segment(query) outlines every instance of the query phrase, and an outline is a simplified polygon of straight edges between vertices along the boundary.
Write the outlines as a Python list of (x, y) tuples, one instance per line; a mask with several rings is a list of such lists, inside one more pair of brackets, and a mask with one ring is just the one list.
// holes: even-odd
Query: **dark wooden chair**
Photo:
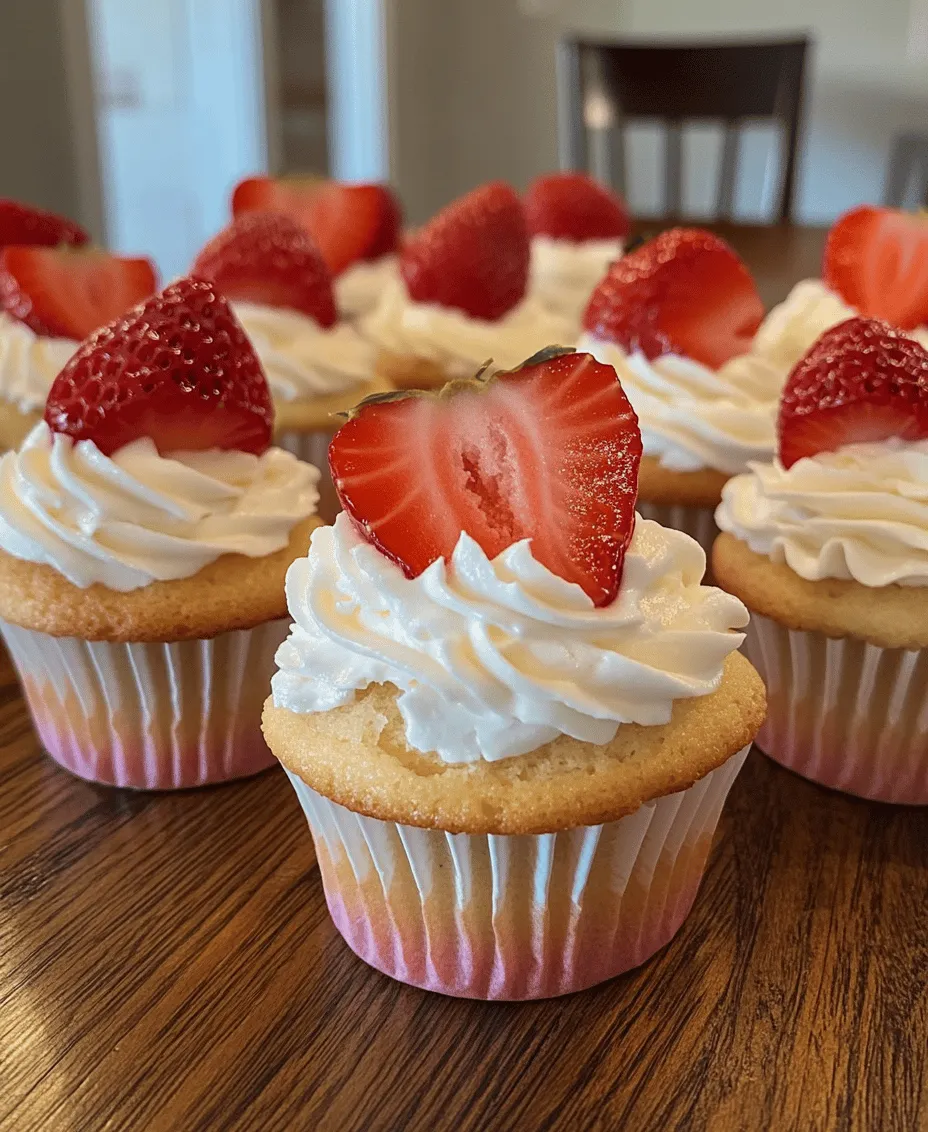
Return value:
[(625, 190), (626, 176), (623, 130), (629, 120), (657, 120), (664, 125), (665, 143), (664, 177), (666, 218), (679, 219), (683, 210), (682, 126), (688, 121), (713, 120), (721, 122), (724, 131), (717, 183), (716, 203), (718, 219), (731, 219), (738, 165), (741, 125), (748, 119), (771, 119), (781, 127), (781, 176), (772, 219), (781, 223), (791, 220), (795, 198), (797, 151), (801, 125), (807, 38), (716, 44), (632, 44), (575, 39), (562, 41), (559, 62), (559, 98), (562, 162), (567, 168), (590, 168), (590, 130), (599, 132), (609, 181), (620, 191)]

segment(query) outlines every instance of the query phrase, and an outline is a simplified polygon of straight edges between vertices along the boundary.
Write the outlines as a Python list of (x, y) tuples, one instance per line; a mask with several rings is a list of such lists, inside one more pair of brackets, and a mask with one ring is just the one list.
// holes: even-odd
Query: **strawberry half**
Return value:
[(624, 556), (634, 528), (641, 440), (637, 419), (612, 368), (582, 354), (555, 348), (534, 356), (516, 370), (451, 383), (438, 393), (392, 393), (363, 401), (333, 439), (329, 451), (330, 468), (342, 505), (367, 539), (414, 578), (440, 556), (448, 561), (463, 531), (476, 540), (490, 560), (516, 541), (529, 537), (534, 558), (563, 579), (579, 584), (598, 607), (607, 605), (618, 595)]
[(296, 221), (286, 215), (267, 212), (252, 212), (239, 216), (200, 251), (191, 269), (191, 275), (211, 281), (227, 299), (249, 302), (294, 310), (304, 314), (323, 327), (334, 325), (337, 316), (330, 273), (307, 231)]
[(928, 439), (928, 354), (921, 345), (883, 322), (855, 317), (825, 332), (792, 371), (781, 398), (778, 422), (780, 461), (786, 469), (800, 459), (835, 450), (849, 444), (882, 441), (893, 437), (908, 441)]
[(219, 448), (261, 453), (270, 445), (273, 420), (272, 402), (265, 377), (247, 336), (223, 297), (207, 282), (184, 277), (92, 335), (78, 349), (52, 384), (44, 417), (51, 430), (71, 436), (75, 441), (92, 440), (107, 456), (140, 437), (150, 436), (161, 453)]
[(451, 203), (407, 240), (400, 257), (400, 270), (410, 297), (419, 302), (459, 309), (472, 317), (490, 321), (500, 319), (523, 299), (527, 286), (530, 244), (523, 207), (515, 191), (505, 182), (493, 182), (477, 189)]
[(0, 199), (0, 249), (11, 245), (32, 246), (81, 245), (87, 243), (89, 238), (85, 230), (71, 220), (57, 214), (10, 199)]
[(873, 206), (861, 206), (846, 213), (838, 219), (829, 232), (823, 260), (823, 278), (826, 285), (863, 316), (882, 319), (902, 329), (912, 329), (928, 323), (928, 216)]
[(101, 250), (12, 246), (0, 253), (0, 308), (29, 327), (37, 334), (81, 340), (155, 291), (157, 284), (155, 271), (151, 262), (144, 258), (120, 258)]
[(524, 202), (529, 233), (578, 242), (592, 240), (625, 239), (630, 229), (630, 219), (624, 202), (620, 196), (587, 174), (575, 172), (562, 172), (543, 176), (532, 182), (525, 195)]
[(677, 228), (665, 232), (615, 262), (591, 296), (584, 317), (584, 327), (597, 338), (619, 344), (627, 353), (639, 351), (651, 360), (665, 353), (679, 354), (716, 369), (733, 357), (748, 351), (765, 311), (748, 269), (728, 244), (706, 230)]
[(273, 211), (287, 214), (308, 230), (333, 275), (339, 275), (353, 263), (375, 259), (398, 250), (402, 225), (402, 211), (396, 198), (387, 186), (376, 184), (353, 185), (315, 180), (277, 180), (265, 177), (254, 177), (241, 182), (233, 192), (232, 209), (235, 216), (252, 211)]

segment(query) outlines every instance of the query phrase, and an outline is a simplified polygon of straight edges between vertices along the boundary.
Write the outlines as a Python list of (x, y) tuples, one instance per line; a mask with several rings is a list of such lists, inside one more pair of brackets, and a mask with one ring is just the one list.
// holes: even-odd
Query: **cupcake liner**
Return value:
[(78, 777), (109, 785), (154, 790), (194, 787), (255, 774), (275, 764), (261, 734), (260, 717), (274, 665), (274, 653), (289, 631), (289, 620), (277, 620), (249, 630), (232, 631), (208, 640), (161, 643), (111, 643), (59, 638), (0, 622), (0, 629), (15, 665), (42, 744), (55, 761)]
[(656, 504), (638, 500), (637, 511), (643, 518), (653, 520), (668, 528), (681, 531), (691, 536), (703, 547), (709, 561), (712, 545), (719, 532), (714, 519), (714, 508), (695, 507), (680, 505)]
[(328, 450), (334, 430), (309, 432), (285, 431), (275, 437), (275, 443), (295, 455), (300, 460), (314, 465), (320, 471), (320, 479), (317, 486), (320, 495), (316, 511), (323, 522), (331, 525), (341, 508), (331, 476), (328, 459)]
[(819, 633), (792, 630), (768, 618), (752, 614), (743, 650), (768, 686), (768, 716), (755, 741), (763, 751), (780, 764), (819, 784), (869, 799), (914, 806), (928, 804), (928, 658), (924, 650), (885, 649), (856, 639), (830, 639)]
[(541, 835), (471, 835), (400, 825), (360, 815), (333, 803), (290, 774), (312, 832), (329, 910), (338, 930), (360, 958), (387, 975), (414, 986), (454, 996), (499, 1000), (539, 999), (581, 990), (638, 966), (669, 942), (684, 920), (696, 896), (722, 805), (747, 753), (747, 747), (688, 789), (658, 799), (616, 822)]

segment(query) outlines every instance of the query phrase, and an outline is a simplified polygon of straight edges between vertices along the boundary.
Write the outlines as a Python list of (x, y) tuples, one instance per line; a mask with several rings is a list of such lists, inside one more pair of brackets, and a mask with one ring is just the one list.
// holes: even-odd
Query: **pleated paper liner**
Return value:
[(639, 499), (636, 510), (643, 518), (653, 520), (668, 528), (684, 532), (697, 541), (706, 553), (708, 561), (713, 543), (718, 534), (718, 529), (715, 523), (713, 508), (694, 507), (682, 505), (654, 504)]
[(341, 508), (330, 473), (328, 458), (328, 448), (334, 433), (342, 421), (336, 419), (330, 431), (313, 431), (309, 432), (285, 431), (275, 436), (275, 444), (294, 454), (300, 460), (314, 465), (321, 473), (317, 488), (320, 498), (316, 509), (320, 519), (327, 524), (331, 524)]
[(55, 637), (0, 622), (5, 643), (15, 663), (40, 741), (54, 760), (80, 778), (114, 786), (153, 790), (194, 787), (252, 775), (276, 764), (260, 729), (261, 710), (274, 667), (274, 654), (290, 628), (287, 620), (277, 620), (252, 629), (229, 632), (212, 639), (165, 643), (107, 643)]
[(830, 639), (819, 633), (793, 630), (753, 613), (743, 650), (766, 683), (768, 694), (768, 716), (755, 741), (762, 751), (782, 765), (819, 784), (868, 799), (910, 805), (928, 805), (928, 658), (923, 650), (886, 649), (855, 639)]
[(500, 1000), (538, 999), (579, 991), (640, 965), (672, 939), (695, 900), (722, 806), (747, 753), (747, 747), (688, 789), (660, 798), (616, 822), (543, 835), (469, 835), (398, 825), (359, 815), (324, 798), (290, 773), (311, 829), (330, 913), (349, 946), (368, 964), (405, 983), (453, 996)]

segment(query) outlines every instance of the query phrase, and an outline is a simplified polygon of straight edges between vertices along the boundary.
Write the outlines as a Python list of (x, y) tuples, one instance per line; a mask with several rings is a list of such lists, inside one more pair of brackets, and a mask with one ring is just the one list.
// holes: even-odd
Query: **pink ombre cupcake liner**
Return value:
[(78, 777), (109, 785), (154, 790), (194, 787), (252, 775), (275, 764), (265, 743), (260, 726), (261, 709), (274, 668), (274, 654), (290, 628), (287, 620), (277, 620), (252, 629), (229, 632), (212, 639), (165, 643), (108, 643), (55, 637), (0, 622), (0, 628), (17, 670), (42, 744), (55, 761)]
[(928, 805), (928, 659), (924, 650), (886, 649), (855, 639), (830, 639), (819, 633), (793, 630), (753, 613), (743, 649), (768, 687), (768, 716), (755, 741), (761, 750), (780, 764), (819, 784), (868, 799), (910, 805)]
[(658, 799), (616, 822), (543, 835), (470, 835), (395, 824), (360, 815), (333, 803), (290, 774), (312, 832), (329, 910), (338, 930), (360, 958), (386, 974), (408, 984), (454, 996), (499, 1000), (539, 999), (582, 990), (640, 965), (671, 940), (690, 910), (699, 887), (721, 809), (747, 753), (747, 747), (690, 788)]
[(300, 460), (313, 465), (320, 471), (320, 480), (316, 486), (319, 493), (317, 512), (320, 520), (331, 525), (341, 508), (331, 476), (328, 459), (328, 450), (335, 429), (334, 425), (332, 430), (307, 432), (285, 431), (275, 437), (275, 443), (295, 455)]
[(654, 504), (638, 500), (637, 511), (643, 518), (653, 520), (668, 528), (677, 530), (687, 534), (697, 541), (706, 553), (708, 561), (713, 543), (719, 532), (714, 520), (714, 509), (680, 505)]

